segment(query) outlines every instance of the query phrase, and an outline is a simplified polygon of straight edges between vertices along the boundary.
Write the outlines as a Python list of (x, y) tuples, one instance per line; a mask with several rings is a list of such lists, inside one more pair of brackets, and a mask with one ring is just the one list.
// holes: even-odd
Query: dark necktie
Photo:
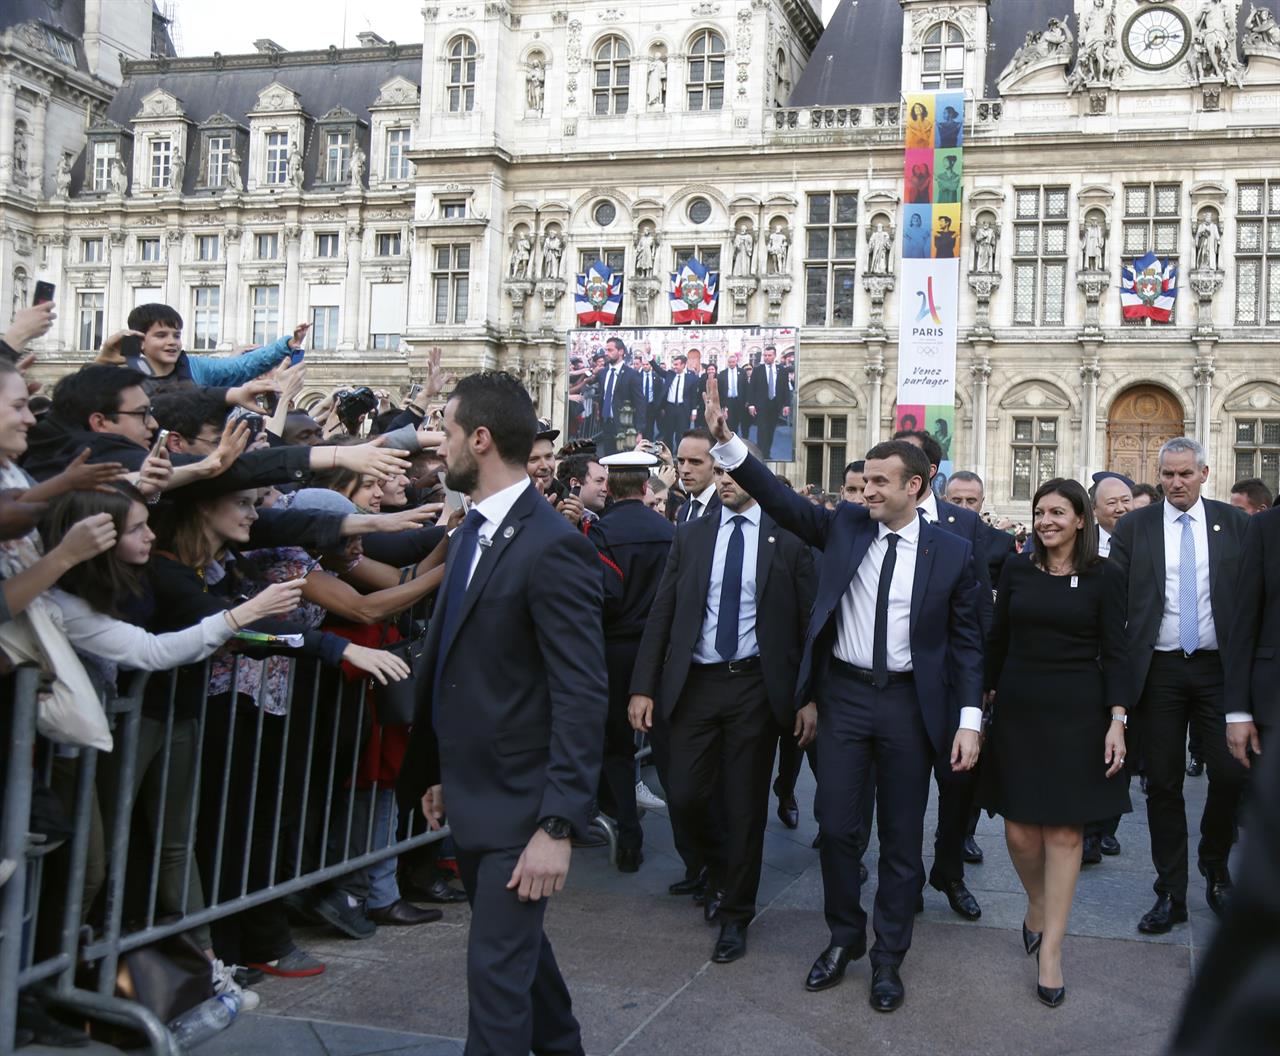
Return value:
[(486, 518), (478, 509), (472, 508), (468, 513), (449, 546), (449, 566), (442, 598), (443, 611), (436, 616), (443, 620), (434, 670), (433, 696), (438, 697), (443, 665), (457, 627), (464, 598), (470, 578), (471, 569), (478, 543), (478, 533)]
[(644, 390), (646, 403), (652, 402), (652, 376), (650, 371), (646, 371), (644, 374)]
[(876, 603), (872, 657), (873, 680), (876, 687), (882, 689), (888, 684), (887, 647), (888, 615), (889, 599), (896, 562), (896, 547), (900, 537), (894, 533), (887, 535), (887, 549), (880, 572)]
[(728, 543), (722, 576), (719, 611), (717, 620), (716, 651), (726, 662), (735, 659), (738, 647), (739, 615), (745, 543), (742, 525), (746, 522), (745, 516), (737, 515), (732, 518), (733, 529)]
[(699, 517), (701, 509), (701, 503), (699, 499), (694, 499), (689, 503), (686, 515), (685, 520), (690, 521)]
[(613, 399), (615, 380), (615, 370), (610, 368), (606, 382), (604, 397), (604, 418), (607, 420), (613, 420)]

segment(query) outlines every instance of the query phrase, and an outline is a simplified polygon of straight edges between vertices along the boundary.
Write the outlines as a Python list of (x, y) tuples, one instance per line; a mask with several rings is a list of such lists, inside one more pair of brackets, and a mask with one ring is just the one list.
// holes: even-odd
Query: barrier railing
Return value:
[[(165, 1025), (143, 1005), (116, 995), (120, 960), (131, 951), (328, 883), (445, 837), (447, 830), (427, 831), (417, 810), (398, 824), (393, 788), (362, 760), (373, 738), (397, 737), (397, 728), (376, 726), (371, 682), (310, 661), (278, 657), (260, 660), (243, 657), (154, 676), (138, 675), (108, 707), (115, 739), (112, 753), (59, 747), (36, 736), (39, 678), (32, 668), (17, 670), (7, 713), (8, 754), (0, 828), (0, 854), (18, 867), (0, 890), (0, 1054), (13, 1051), (19, 991), (38, 986), (41, 1000), (139, 1033), (159, 1056), (179, 1052)], [(70, 838), (52, 848), (31, 835), (33, 790), (48, 790), (68, 808)], [(216, 673), (221, 691), (209, 692)]]

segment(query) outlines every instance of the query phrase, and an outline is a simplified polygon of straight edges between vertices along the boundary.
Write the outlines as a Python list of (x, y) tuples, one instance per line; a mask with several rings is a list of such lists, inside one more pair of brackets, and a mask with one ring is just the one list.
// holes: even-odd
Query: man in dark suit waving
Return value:
[(641, 432), (648, 408), (642, 379), (639, 372), (627, 364), (627, 349), (621, 338), (613, 336), (607, 339), (605, 346), (606, 363), (595, 376), (594, 382), (600, 407), (600, 448), (606, 456), (618, 450), (618, 435), (622, 428), (620, 417), (624, 406), (630, 405), (632, 413), (632, 425)]
[(578, 1024), (542, 924), (546, 898), (562, 889), (570, 862), (570, 835), (587, 831), (600, 769), (607, 695), (601, 619), (602, 593), (598, 554), (532, 487), (524, 468), (538, 427), (530, 399), (517, 378), (505, 373), (480, 373), (461, 379), (444, 411), (446, 485), (469, 496), (473, 506), (450, 540), (445, 576), (426, 642), (417, 716), (398, 787), (402, 804), (420, 803), (430, 825), (440, 827), (447, 809), (462, 880), (473, 910), (468, 952), (468, 1054), (583, 1053)]
[(1147, 806), (1157, 901), (1137, 926), (1142, 933), (1162, 934), (1187, 919), (1188, 851), (1183, 786), (1188, 725), (1194, 725), (1208, 771), (1209, 788), (1202, 820), (1198, 855), (1210, 907), (1221, 914), (1233, 884), (1227, 866), (1245, 770), (1227, 751), (1222, 651), (1228, 650), (1242, 540), (1249, 517), (1230, 505), (1202, 498), (1201, 489), (1209, 475), (1204, 448), (1192, 438), (1168, 440), (1159, 451), (1159, 470), (1165, 501), (1129, 512), (1116, 523), (1109, 558), (1127, 574), (1127, 630), (1133, 694), (1138, 703), (1133, 712), (1147, 775)]
[(865, 459), (866, 508), (842, 502), (834, 511), (814, 506), (781, 484), (729, 429), (719, 402), (708, 392), (707, 421), (718, 441), (716, 453), (735, 479), (781, 525), (824, 552), (816, 601), (808, 626), (797, 682), (796, 703), (818, 702), (817, 811), (823, 837), (821, 851), (826, 915), (832, 942), (816, 959), (805, 985), (814, 991), (838, 984), (849, 961), (866, 952), (866, 915), (860, 904), (859, 852), (866, 767), (875, 764), (881, 847), (874, 924), (872, 1008), (889, 1013), (902, 1005), (904, 990), (898, 969), (910, 945), (916, 903), (924, 881), (922, 853), (923, 824), (933, 760), (949, 741), (951, 761), (956, 770), (972, 769), (978, 758), (983, 671), (977, 576), (970, 544), (920, 517), (915, 502), (930, 473), (922, 450), (901, 440), (873, 446)]
[[(797, 711), (794, 696), (798, 660), (816, 584), (812, 555), (796, 536), (781, 530), (722, 469), (715, 470), (720, 507), (678, 527), (661, 582), (648, 615), (631, 682), (630, 716), (634, 729), (650, 732), (657, 706), (669, 727), (669, 806), (681, 857), (695, 870), (709, 865), (707, 916), (718, 915), (722, 928), (711, 959), (719, 964), (736, 960), (746, 952), (746, 929), (755, 913), (773, 760), (780, 729), (796, 736), (802, 746), (812, 739), (816, 718), (812, 704)], [(721, 840), (708, 831), (710, 801), (718, 801), (724, 829)]]

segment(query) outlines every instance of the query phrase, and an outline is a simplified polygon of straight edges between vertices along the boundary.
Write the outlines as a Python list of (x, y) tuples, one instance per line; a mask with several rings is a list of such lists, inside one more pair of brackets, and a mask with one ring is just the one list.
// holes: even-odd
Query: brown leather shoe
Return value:
[(402, 926), (413, 926), (436, 922), (442, 919), (443, 913), (437, 909), (424, 909), (414, 905), (402, 898), (389, 906), (367, 910), (366, 915), (368, 919), (379, 925)]

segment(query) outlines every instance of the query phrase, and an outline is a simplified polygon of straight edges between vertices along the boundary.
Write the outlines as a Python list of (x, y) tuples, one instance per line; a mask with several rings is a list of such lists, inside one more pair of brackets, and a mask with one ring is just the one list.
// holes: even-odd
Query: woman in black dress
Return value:
[(1061, 961), (1062, 946), (1079, 873), (1084, 824), (1131, 810), (1126, 783), (1115, 776), (1123, 770), (1129, 677), (1124, 648), (1124, 580), (1116, 566), (1097, 555), (1097, 533), (1088, 496), (1076, 480), (1054, 479), (1041, 486), (1033, 501), (1034, 551), (1027, 557), (1006, 561), (999, 581), (994, 623), (987, 653), (989, 699), (995, 700), (979, 794), (985, 807), (1005, 818), (1008, 850), (1029, 899), (1022, 937), (1028, 954), (1037, 953), (1039, 999), (1054, 1008), (1065, 998)]

